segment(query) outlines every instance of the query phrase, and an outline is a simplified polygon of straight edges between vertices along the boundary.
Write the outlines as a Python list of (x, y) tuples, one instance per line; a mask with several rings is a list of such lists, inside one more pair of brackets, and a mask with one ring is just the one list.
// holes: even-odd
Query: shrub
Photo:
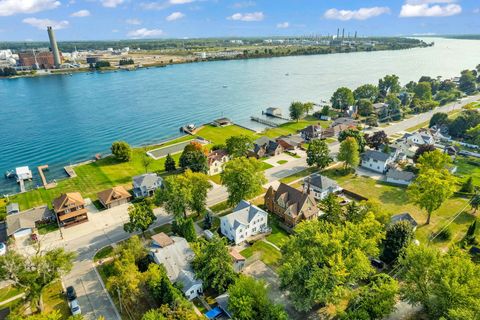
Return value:
[(451, 239), (452, 237), (452, 231), (448, 227), (439, 231), (436, 235), (437, 238), (442, 241), (447, 241)]

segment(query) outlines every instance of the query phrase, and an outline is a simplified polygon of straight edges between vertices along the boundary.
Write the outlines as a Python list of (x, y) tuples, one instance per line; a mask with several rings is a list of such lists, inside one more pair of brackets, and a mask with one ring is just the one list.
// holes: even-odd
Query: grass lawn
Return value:
[(67, 319), (70, 315), (70, 310), (66, 298), (66, 296), (62, 293), (63, 289), (60, 280), (46, 287), (43, 293), (44, 313), (48, 313), (58, 309), (61, 315), (61, 319)]
[(288, 163), (288, 161), (286, 160), (280, 160), (276, 162), (280, 165), (282, 165)]
[(319, 170), (315, 167), (311, 167), (311, 168), (306, 169), (298, 172), (290, 176), (280, 179), (280, 182), (287, 184), (293, 183), (292, 182), (307, 176), (313, 173), (318, 171)]
[(240, 252), (245, 258), (249, 258), (256, 252), (261, 252), (262, 256), (261, 255), (261, 260), (266, 264), (271, 267), (275, 270), (279, 267), (279, 261), (281, 257), (281, 252), (269, 244), (263, 241), (257, 241), (251, 246), (247, 248)]
[(157, 234), (162, 232), (168, 234), (170, 234), (172, 231), (172, 225), (170, 224), (165, 224), (154, 228), (153, 230), (154, 234)]
[(211, 210), (215, 213), (219, 213), (229, 209), (232, 209), (232, 207), (228, 205), (227, 201), (223, 201), (225, 202), (221, 202), (210, 207)]
[(271, 138), (276, 138), (285, 135), (294, 134), (308, 126), (314, 124), (320, 124), (322, 127), (327, 128), (331, 121), (322, 121), (317, 119), (312, 116), (307, 116), (306, 118), (297, 122), (294, 121), (285, 123), (275, 128), (265, 130), (264, 135), (265, 135)]
[(416, 131), (422, 128), (424, 128), (428, 126), (430, 121), (424, 121), (426, 122), (422, 122), (418, 124), (407, 129), (406, 128), (406, 132), (407, 132), (411, 133)]
[(210, 125), (206, 125), (199, 130), (196, 134), (197, 135), (208, 140), (213, 144), (224, 144), (227, 139), (232, 136), (244, 135), (248, 136), (252, 138), (256, 138), (258, 137), (256, 133), (247, 129), (234, 125), (223, 127), (217, 127)]
[(58, 230), (58, 225), (55, 221), (55, 223), (51, 223), (39, 225), (37, 228), (38, 232), (40, 235), (44, 235), (51, 232)]
[(2, 302), (20, 294), (23, 292), (22, 290), (15, 288), (11, 286), (6, 286), (8, 287), (1, 288), (0, 291), (0, 302)]
[(272, 230), (272, 232), (266, 239), (270, 242), (274, 244), (279, 247), (281, 247), (285, 241), (287, 241), (289, 234), (284, 230), (279, 227), (279, 222), (277, 217), (271, 214), (270, 213), (268, 217), (269, 221), (269, 225)]
[[(407, 212), (411, 214), (417, 221), (419, 225), (416, 232), (416, 236), (419, 241), (426, 243), (431, 235), (437, 232), (453, 217), (464, 208), (467, 203), (467, 199), (457, 197), (453, 197), (446, 201), (438, 210), (433, 213), (430, 225), (424, 225), (427, 216), (426, 212), (422, 210), (409, 201), (405, 188), (386, 184), (367, 177), (359, 176), (354, 176), (353, 174), (343, 175), (336, 174), (335, 170), (329, 170), (323, 173), (336, 180), (344, 188), (366, 197), (372, 200), (378, 201), (389, 214), (397, 214)], [(460, 240), (464, 235), (470, 223), (474, 220), (474, 216), (469, 212), (470, 208), (466, 212), (462, 213), (450, 226), (453, 236), (452, 241)], [(437, 243), (442, 246), (449, 243)]]
[(97, 252), (94, 257), (94, 262), (96, 262), (102, 259), (104, 259), (112, 256), (114, 250), (112, 246), (107, 246), (97, 251)]
[(480, 187), (480, 159), (475, 158), (471, 157), (462, 157), (458, 156), (454, 164), (457, 166), (457, 175), (461, 176), (461, 182), (465, 182), (470, 175), (473, 180), (473, 184)]
[(262, 161), (262, 170), (264, 171), (273, 167), (274, 166), (264, 161)]
[(210, 180), (216, 184), (221, 185), (221, 176), (220, 174), (216, 174), (218, 175), (209, 176)]

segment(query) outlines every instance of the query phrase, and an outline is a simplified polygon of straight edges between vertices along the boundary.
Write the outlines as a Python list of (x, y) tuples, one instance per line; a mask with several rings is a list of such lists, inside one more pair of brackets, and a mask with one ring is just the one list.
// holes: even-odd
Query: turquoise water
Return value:
[[(335, 89), (341, 86), (355, 87), (364, 83), (376, 83), (379, 78), (392, 73), (399, 75), (403, 84), (424, 75), (450, 77), (458, 75), (462, 69), (475, 67), (480, 61), (480, 41), (462, 40), (432, 39), (437, 43), (434, 47), (399, 51), (341, 54), (214, 62), (187, 64), (129, 72), (101, 73), (0, 80), (0, 173), (28, 164), (36, 175), (36, 166), (47, 163), (50, 167), (48, 179), (64, 177), (63, 166), (92, 158), (97, 153), (106, 152), (113, 141), (121, 139), (135, 145), (157, 142), (176, 135), (180, 126), (189, 123), (201, 124), (223, 115), (245, 125), (256, 126), (249, 121), (250, 115), (259, 115), (266, 107), (282, 107), (286, 115), (289, 103), (293, 100), (299, 100), (319, 102), (323, 99), (327, 100)], [(18, 186), (14, 181), (0, 178), (0, 193), (18, 192)]]

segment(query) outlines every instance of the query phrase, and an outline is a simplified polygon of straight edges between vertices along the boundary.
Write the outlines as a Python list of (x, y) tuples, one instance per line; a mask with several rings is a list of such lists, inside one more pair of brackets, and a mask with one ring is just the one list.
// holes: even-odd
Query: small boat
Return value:
[(221, 86), (224, 88), (228, 88), (228, 86), (226, 85)]
[(5, 174), (5, 178), (14, 178), (15, 176), (15, 171), (13, 170), (9, 170), (11, 171), (6, 171)]
[(286, 73), (285, 76), (289, 76), (289, 73)]

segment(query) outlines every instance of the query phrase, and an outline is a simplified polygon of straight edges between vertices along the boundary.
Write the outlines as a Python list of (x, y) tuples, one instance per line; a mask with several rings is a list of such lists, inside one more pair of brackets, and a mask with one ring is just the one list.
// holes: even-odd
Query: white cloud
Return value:
[(141, 20), (134, 18), (129, 19), (125, 20), (126, 23), (130, 25), (139, 25), (143, 22)]
[(47, 26), (51, 26), (54, 30), (59, 30), (68, 27), (69, 23), (68, 21), (64, 20), (60, 21), (56, 21), (48, 19), (41, 19), (35, 18), (31, 17), (33, 18), (26, 18), (22, 20), (22, 22), (28, 24), (41, 30), (46, 30)]
[(87, 17), (91, 15), (91, 14), (89, 10), (80, 10), (76, 12), (75, 12), (70, 15), (72, 17)]
[(192, 3), (198, 1), (196, 0), (166, 0), (168, 1), (158, 2), (145, 2), (140, 4), (141, 7), (146, 10), (162, 10), (170, 7), (176, 5), (180, 5)]
[(120, 5), (125, 1), (123, 0), (101, 0), (103, 6), (109, 8), (114, 8)]
[(256, 21), (260, 21), (264, 20), (265, 16), (263, 13), (264, 12), (254, 12), (252, 13), (236, 13), (229, 17), (226, 18), (230, 20), (249, 22)]
[(473, 10), (473, 13), (480, 13), (480, 8), (477, 8)]
[(400, 17), (445, 17), (454, 15), (462, 13), (462, 7), (456, 3), (456, 0), (406, 0), (405, 4), (401, 7)]
[(237, 2), (232, 5), (233, 8), (240, 9), (244, 8), (251, 7), (255, 6), (257, 4), (253, 1), (243, 1), (241, 2)]
[(60, 1), (54, 0), (0, 0), (0, 16), (9, 16), (17, 14), (28, 14), (57, 8), (61, 4)]
[(327, 10), (324, 14), (324, 18), (329, 19), (340, 20), (345, 21), (354, 19), (355, 20), (366, 20), (381, 15), (391, 13), (390, 8), (386, 7), (372, 7), (368, 8), (361, 8), (357, 10), (339, 10), (334, 8)]
[(168, 21), (173, 21), (181, 19), (186, 15), (181, 12), (173, 12), (173, 13), (167, 16), (166, 19)]
[(277, 28), (284, 29), (288, 28), (290, 27), (290, 23), (288, 22), (282, 22), (284, 23), (279, 23), (277, 24)]
[(137, 39), (140, 38), (157, 37), (162, 35), (164, 34), (162, 30), (160, 29), (150, 29), (142, 28), (140, 29), (134, 30), (127, 33), (127, 35), (128, 37)]

